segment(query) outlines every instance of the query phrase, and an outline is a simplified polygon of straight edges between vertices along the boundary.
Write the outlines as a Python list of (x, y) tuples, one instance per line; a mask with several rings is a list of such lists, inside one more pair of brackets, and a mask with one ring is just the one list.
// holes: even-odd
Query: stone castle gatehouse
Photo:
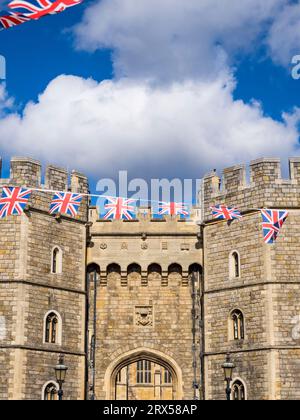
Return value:
[[(99, 221), (96, 209), (84, 198), (78, 217), (52, 216), (48, 210), (52, 194), (46, 190), (68, 190), (88, 194), (88, 180), (84, 175), (73, 171), (70, 178), (65, 170), (52, 166), (47, 166), (44, 181), (40, 162), (25, 158), (12, 158), (10, 179), (0, 179), (0, 186), (12, 185), (36, 188), (23, 216), (0, 219), (0, 399), (57, 399), (57, 389), (53, 368), (62, 353), (69, 368), (64, 390), (66, 399), (120, 399), (124, 400), (225, 399), (222, 365), (228, 352), (236, 366), (232, 385), (232, 399), (300, 399), (300, 158), (290, 159), (290, 180), (281, 179), (279, 159), (260, 159), (250, 164), (250, 181), (246, 182), (246, 167), (240, 166), (225, 169), (221, 181), (214, 171), (203, 179), (202, 224), (168, 217), (162, 220), (153, 220), (148, 209), (142, 209), (134, 221)], [(261, 231), (260, 208), (275, 208), (289, 210), (289, 216), (275, 245), (265, 245)], [(231, 223), (211, 220), (210, 205), (225, 204), (240, 207), (244, 220)]]

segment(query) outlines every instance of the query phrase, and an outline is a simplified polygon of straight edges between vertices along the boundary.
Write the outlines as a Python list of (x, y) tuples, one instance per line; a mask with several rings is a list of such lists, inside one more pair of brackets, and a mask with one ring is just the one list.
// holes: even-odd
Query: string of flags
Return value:
[[(282, 210), (265, 209), (261, 209), (262, 221), (262, 227), (264, 240), (266, 244), (273, 244), (276, 240), (281, 229), (288, 216), (288, 211)], [(213, 218), (219, 220), (225, 220), (230, 221), (243, 219), (241, 213), (237, 208), (232, 207), (228, 207), (224, 205), (219, 205), (213, 206), (211, 208)]]
[[(21, 215), (24, 211), (30, 199), (32, 191), (52, 192), (54, 194), (50, 203), (49, 212), (52, 215), (61, 214), (73, 217), (77, 217), (83, 197), (92, 196), (105, 199), (105, 202), (101, 209), (100, 217), (104, 220), (135, 220), (137, 215), (137, 203), (138, 199), (129, 199), (120, 197), (116, 197), (97, 195), (34, 189), (19, 187), (3, 186), (0, 201), (0, 219), (10, 216)], [(263, 236), (266, 244), (274, 244), (280, 231), (288, 216), (288, 211), (283, 210), (263, 209), (255, 209), (261, 211)], [(178, 216), (186, 218), (190, 216), (189, 206), (183, 203), (165, 202), (159, 202), (157, 206), (152, 208), (152, 214), (162, 217), (166, 215), (173, 216)], [(230, 221), (237, 220), (241, 220), (243, 217), (241, 213), (237, 208), (224, 205), (211, 206), (212, 215), (213, 219)]]
[(29, 1), (19, 0), (13, 0), (8, 4), (8, 8), (12, 10), (0, 12), (0, 30), (7, 29), (12, 27), (17, 26), (26, 22), (39, 19), (44, 16), (49, 15), (57, 14), (64, 11), (68, 8), (81, 4), (83, 0), (56, 0), (52, 1), (48, 0), (33, 0)]
[[(2, 190), (2, 195), (0, 199), (0, 219), (12, 215), (21, 215), (24, 211), (30, 199), (32, 191), (49, 192), (55, 193), (50, 203), (49, 210), (50, 215), (63, 214), (73, 217), (78, 215), (80, 205), (82, 201), (83, 197), (93, 197), (104, 198), (105, 202), (101, 209), (100, 217), (104, 220), (132, 220), (136, 219), (137, 213), (137, 201), (145, 201), (147, 200), (127, 199), (120, 197), (115, 197), (99, 195), (64, 192), (36, 189), (30, 189), (19, 187), (8, 187), (4, 186)], [(189, 206), (182, 203), (164, 202), (157, 202), (157, 206), (152, 208), (152, 214), (159, 216), (167, 215), (184, 217), (186, 218), (190, 216)]]

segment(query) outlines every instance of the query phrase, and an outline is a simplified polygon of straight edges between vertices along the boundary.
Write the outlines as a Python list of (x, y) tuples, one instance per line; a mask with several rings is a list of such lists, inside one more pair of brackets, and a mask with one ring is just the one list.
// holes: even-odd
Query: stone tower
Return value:
[[(82, 201), (79, 216), (74, 219), (66, 216), (57, 217), (49, 215), (49, 206), (53, 193), (33, 191), (28, 207), (22, 216), (10, 216), (0, 221), (0, 399), (41, 399), (49, 387), (47, 398), (56, 397), (50, 389), (55, 380), (54, 368), (60, 353), (65, 354), (65, 362), (69, 368), (65, 391), (66, 399), (80, 399), (84, 398), (85, 380), (85, 279), (87, 198)], [(65, 191), (69, 188), (68, 174), (65, 170), (52, 166), (47, 166), (44, 185), (41, 181), (41, 166), (39, 162), (25, 158), (12, 158), (11, 163), (10, 179), (0, 179), (0, 186), (24, 186), (33, 188)], [(88, 183), (86, 177), (74, 171), (71, 176), (70, 192), (88, 193)]]
[[(204, 183), (205, 197), (204, 259), (205, 274), (204, 285), (205, 355), (205, 379), (207, 399), (221, 399), (225, 397), (223, 374), (221, 367), (227, 352), (231, 353), (231, 357), (237, 365), (234, 375), (247, 399), (300, 399), (300, 393), (300, 316), (300, 255), (299, 251), (300, 227), (300, 159), (290, 159), (290, 180), (281, 179), (280, 164), (279, 159), (261, 159), (251, 163), (250, 172), (250, 183), (246, 184), (246, 171), (244, 166), (236, 166), (225, 170), (220, 189), (220, 180), (214, 172), (206, 176)], [(267, 245), (263, 242), (260, 208), (280, 209), (289, 210), (289, 215), (275, 244)], [(217, 222), (211, 219), (209, 207), (215, 204), (234, 205), (243, 211), (243, 220), (229, 224), (223, 221)], [(233, 325), (233, 317), (236, 321), (236, 331)], [(240, 335), (241, 327), (244, 331)]]

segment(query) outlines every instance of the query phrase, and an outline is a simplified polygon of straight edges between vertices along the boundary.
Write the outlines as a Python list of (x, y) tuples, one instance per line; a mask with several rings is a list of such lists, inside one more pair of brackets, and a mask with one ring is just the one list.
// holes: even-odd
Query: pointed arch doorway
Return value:
[(178, 400), (182, 399), (182, 377), (180, 368), (172, 358), (160, 352), (142, 348), (144, 349), (137, 349), (119, 356), (108, 368), (105, 376), (106, 392), (107, 399), (120, 400)]

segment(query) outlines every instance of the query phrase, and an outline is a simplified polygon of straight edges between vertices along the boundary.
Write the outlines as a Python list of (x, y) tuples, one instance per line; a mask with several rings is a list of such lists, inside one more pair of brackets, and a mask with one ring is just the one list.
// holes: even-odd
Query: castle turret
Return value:
[[(68, 366), (68, 380), (65, 385), (65, 399), (83, 399), (85, 383), (84, 373), (85, 365), (85, 275), (87, 200), (82, 202), (78, 217), (63, 216), (58, 218), (49, 214), (49, 207), (53, 192), (45, 192), (49, 190), (69, 191), (67, 171), (51, 165), (46, 168), (45, 184), (42, 184), (41, 174), (42, 168), (40, 162), (25, 158), (12, 158), (11, 163), (10, 179), (1, 179), (1, 185), (24, 186), (33, 188), (27, 211), (21, 216), (9, 216), (0, 220), (1, 235), (0, 240), (0, 370), (5, 365), (5, 373), (0, 374), (0, 399), (26, 399), (57, 398), (57, 387), (53, 375), (53, 368), (57, 363), (59, 353), (65, 355), (65, 362)], [(74, 177), (73, 173), (72, 180), (72, 188), (78, 192), (86, 192), (88, 188), (86, 176)], [(76, 178), (76, 188), (73, 182)]]
[[(300, 158), (290, 159), (290, 179), (282, 179), (279, 159), (264, 158), (251, 162), (250, 169), (250, 184), (245, 183), (245, 166), (237, 166), (224, 170), (222, 185), (216, 190), (216, 179), (210, 175), (205, 178), (206, 191), (205, 202), (204, 252), (205, 256), (204, 302), (205, 312), (205, 343), (206, 395), (208, 399), (224, 399), (223, 379), (221, 367), (229, 353), (236, 366), (232, 383), (234, 398), (259, 400), (270, 399), (298, 399), (300, 382), (296, 368), (300, 355), (299, 327), (300, 301), (300, 250), (299, 246), (300, 228)], [(289, 215), (273, 245), (265, 244), (262, 229), (261, 208), (283, 209), (289, 211)], [(242, 220), (231, 222), (213, 220), (209, 207), (214, 204), (224, 204), (238, 207), (243, 213)]]

